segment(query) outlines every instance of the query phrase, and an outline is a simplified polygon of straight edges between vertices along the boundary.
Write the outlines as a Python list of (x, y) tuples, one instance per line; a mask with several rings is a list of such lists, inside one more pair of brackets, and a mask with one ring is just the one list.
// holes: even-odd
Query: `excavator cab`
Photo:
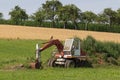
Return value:
[(70, 57), (76, 56), (80, 56), (80, 51), (81, 53), (80, 48), (80, 40), (78, 39), (66, 39), (65, 42), (63, 52), (64, 52), (64, 56), (65, 58)]

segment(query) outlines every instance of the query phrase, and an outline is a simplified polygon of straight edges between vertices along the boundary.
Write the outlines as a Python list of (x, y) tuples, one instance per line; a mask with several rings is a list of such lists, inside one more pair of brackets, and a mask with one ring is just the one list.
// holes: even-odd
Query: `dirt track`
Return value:
[(82, 39), (89, 35), (93, 36), (96, 39), (102, 41), (110, 41), (119, 42), (120, 44), (120, 34), (118, 33), (114, 33), (98, 32), (89, 31), (75, 30), (71, 30), (57, 29), (47, 28), (31, 27), (21, 26), (5, 25), (0, 25), (0, 38), (11, 39), (19, 39), (17, 38), (22, 39), (40, 39), (47, 40), (51, 37), (49, 36), (55, 36), (53, 37), (61, 40), (65, 40), (67, 38), (71, 38), (76, 36), (81, 38)]

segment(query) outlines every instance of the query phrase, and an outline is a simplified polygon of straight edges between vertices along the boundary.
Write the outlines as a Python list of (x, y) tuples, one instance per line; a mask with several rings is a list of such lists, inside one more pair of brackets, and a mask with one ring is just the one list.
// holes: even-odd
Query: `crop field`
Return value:
[(99, 32), (88, 31), (78, 30), (70, 30), (64, 29), (48, 28), (32, 27), (21, 26), (5, 25), (0, 25), (0, 38), (15, 39), (38, 39), (47, 40), (52, 36), (57, 39), (61, 40), (65, 40), (67, 38), (78, 37), (82, 39), (86, 38), (88, 35), (93, 37), (97, 40), (104, 41), (108, 41), (119, 42), (120, 44), (120, 35), (119, 33), (115, 33)]
[[(35, 58), (35, 44), (37, 43), (41, 43), (46, 41), (40, 40), (25, 40), (15, 39), (17, 40), (11, 39), (0, 39), (0, 80), (119, 80), (120, 78), (120, 74), (119, 67), (112, 67), (92, 68), (67, 68), (69, 69), (63, 68), (51, 68), (46, 66), (47, 59), (48, 60), (51, 56), (51, 52), (54, 47), (52, 47), (42, 52), (43, 69), (36, 70), (27, 68), (29, 62), (33, 61), (32, 60), (31, 58)], [(22, 67), (16, 67), (21, 64), (22, 64), (26, 67), (20, 68)]]

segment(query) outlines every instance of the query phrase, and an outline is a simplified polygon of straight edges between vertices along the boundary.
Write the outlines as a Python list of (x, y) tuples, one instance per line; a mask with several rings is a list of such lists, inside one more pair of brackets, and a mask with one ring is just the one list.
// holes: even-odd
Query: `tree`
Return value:
[(32, 15), (33, 20), (36, 22), (37, 22), (38, 26), (42, 26), (41, 25), (45, 17), (45, 12), (41, 7), (37, 12)]
[(117, 17), (116, 23), (119, 24), (120, 24), (120, 7), (117, 11), (117, 12), (116, 19)]
[(64, 22), (64, 28), (66, 28), (68, 21), (71, 21), (74, 25), (75, 26), (74, 29), (77, 29), (78, 28), (77, 25), (78, 27), (77, 22), (80, 18), (79, 19), (81, 10), (74, 5), (72, 4), (68, 5), (66, 5), (60, 8), (58, 17), (60, 17), (58, 18)]
[(1, 12), (0, 15), (0, 20), (3, 18), (3, 14)]
[(90, 11), (87, 11), (82, 13), (82, 18), (86, 25), (85, 28), (85, 30), (88, 30), (88, 25), (90, 22), (94, 22), (97, 16), (96, 14)]
[(108, 8), (104, 9), (104, 12), (103, 12), (108, 18), (109, 25), (111, 26), (111, 24), (114, 24), (116, 19), (116, 12), (114, 11), (110, 8)]
[(43, 8), (45, 12), (46, 18), (47, 19), (52, 21), (52, 25), (54, 28), (55, 24), (55, 17), (57, 14), (59, 10), (59, 9), (62, 5), (62, 3), (57, 0), (52, 0), (50, 1), (46, 1), (46, 3), (44, 4), (42, 4), (42, 8)]
[(108, 17), (106, 17), (106, 15), (102, 13), (103, 14), (98, 14), (97, 19), (96, 17), (96, 21), (100, 24), (104, 24), (108, 23)]
[(61, 20), (64, 24), (64, 27), (63, 28), (65, 29), (67, 25), (67, 21), (69, 21), (70, 15), (69, 17), (70, 14), (68, 10), (69, 10), (69, 6), (67, 5), (64, 6), (59, 9), (58, 17), (60, 21)]
[(75, 27), (73, 28), (76, 29), (78, 28), (77, 22), (80, 18), (81, 16), (80, 12), (81, 14), (81, 11), (78, 7), (73, 4), (69, 5), (68, 4), (68, 9), (70, 20), (71, 21), (72, 21)]
[(9, 13), (10, 17), (11, 15), (11, 19), (16, 25), (20, 24), (27, 19), (28, 19), (28, 15), (27, 15), (25, 10), (20, 8), (19, 6), (15, 6), (15, 8), (10, 12)]

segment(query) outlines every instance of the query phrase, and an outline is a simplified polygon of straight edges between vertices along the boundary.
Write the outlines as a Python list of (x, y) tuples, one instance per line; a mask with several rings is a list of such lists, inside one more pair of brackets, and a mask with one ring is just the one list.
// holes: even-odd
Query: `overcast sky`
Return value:
[[(58, 1), (62, 2), (63, 5), (70, 4), (74, 4), (82, 10), (82, 12), (87, 11), (91, 11), (95, 13), (99, 13), (101, 12), (106, 8), (112, 8), (114, 10), (118, 10), (116, 9), (120, 8), (120, 0), (60, 0)], [(43, 2), (44, 4), (46, 0), (0, 0), (0, 12), (2, 12), (4, 16), (5, 19), (9, 19), (11, 17), (7, 14), (17, 5), (18, 5), (22, 8), (26, 10), (27, 14), (31, 15), (33, 13), (37, 11), (39, 7), (40, 8), (42, 5)]]

